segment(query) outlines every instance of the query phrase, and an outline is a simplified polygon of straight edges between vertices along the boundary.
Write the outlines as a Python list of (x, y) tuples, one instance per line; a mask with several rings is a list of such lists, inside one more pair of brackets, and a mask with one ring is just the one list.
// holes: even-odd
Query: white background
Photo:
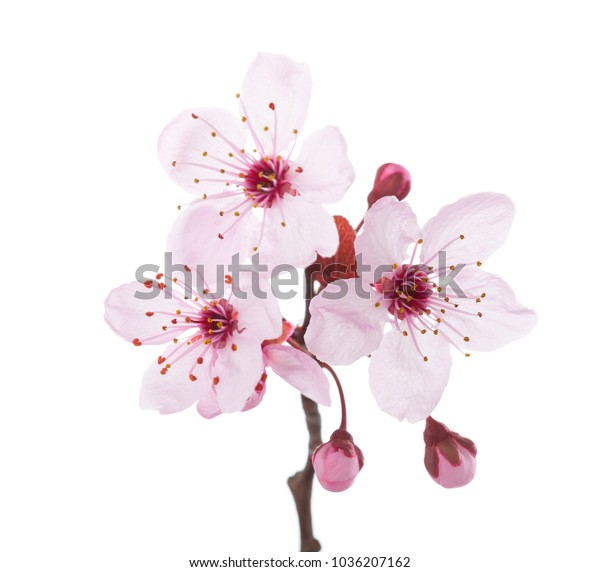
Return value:
[[(485, 266), (511, 282), (522, 301), (540, 314), (533, 335), (490, 355), (456, 356), (450, 384), (434, 415), (478, 444), (478, 475), (465, 489), (446, 491), (432, 482), (423, 467), (422, 424), (402, 424), (380, 412), (368, 392), (366, 360), (339, 370), (347, 391), (350, 430), (366, 455), (366, 465), (350, 491), (337, 495), (315, 488), (314, 527), (327, 555), (409, 555), (413, 571), (594, 570), (598, 529), (598, 400), (597, 261), (599, 132), (598, 21), (593, 2), (305, 2), (25, 2), (4, 7), (0, 33), (2, 53), (2, 279), (1, 535), (3, 570), (186, 570), (188, 558), (292, 554), (298, 543), (294, 506), (284, 480), (304, 464), (306, 440), (298, 394), (272, 376), (264, 402), (255, 411), (205, 421), (192, 410), (167, 417), (137, 410), (139, 378), (157, 350), (134, 347), (113, 335), (103, 320), (103, 299), (111, 288), (131, 280), (138, 264), (160, 261), (167, 233), (185, 194), (166, 177), (156, 159), (156, 140), (164, 124), (188, 106), (217, 105), (233, 111), (246, 67), (259, 50), (284, 53), (310, 65), (315, 80), (306, 133), (328, 123), (342, 128), (358, 178), (342, 203), (332, 209), (359, 223), (377, 165), (390, 160), (405, 165), (414, 177), (410, 201), (422, 224), (444, 204), (474, 191), (506, 192), (517, 203), (517, 218), (507, 244)], [(336, 428), (339, 413), (337, 406), (323, 413), (324, 436)]]

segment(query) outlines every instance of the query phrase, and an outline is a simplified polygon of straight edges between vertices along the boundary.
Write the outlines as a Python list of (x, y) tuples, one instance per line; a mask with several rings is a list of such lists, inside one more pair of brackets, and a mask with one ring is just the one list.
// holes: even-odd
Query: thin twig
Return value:
[(308, 456), (306, 464), (303, 470), (299, 471), (289, 478), (287, 482), (294, 498), (299, 520), (301, 545), (299, 549), (303, 552), (318, 552), (322, 548), (319, 542), (314, 536), (312, 523), (311, 502), (314, 471), (312, 463), (312, 452), (322, 443), (321, 434), (321, 420), (317, 403), (302, 395), (302, 404), (306, 419), (306, 423), (309, 434)]
[[(287, 482), (294, 499), (298, 515), (300, 531), (300, 551), (305, 552), (318, 552), (322, 548), (319, 542), (314, 536), (312, 522), (311, 502), (314, 471), (312, 463), (312, 453), (322, 443), (321, 432), (321, 419), (317, 403), (302, 395), (302, 405), (305, 415), (307, 429), (309, 434), (308, 455), (305, 467), (290, 477)], [(314, 266), (310, 266), (305, 269), (306, 289), (306, 303), (304, 320), (301, 328), (295, 331), (290, 341), (294, 346), (309, 354), (304, 341), (304, 336), (310, 321), (309, 305), (311, 300), (316, 294), (312, 274), (314, 270)]]

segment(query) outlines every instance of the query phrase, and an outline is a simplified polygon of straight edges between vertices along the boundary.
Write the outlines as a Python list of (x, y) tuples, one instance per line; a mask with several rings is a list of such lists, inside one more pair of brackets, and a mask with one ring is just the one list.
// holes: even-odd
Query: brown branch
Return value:
[(287, 482), (294, 498), (299, 520), (301, 545), (299, 549), (303, 552), (318, 552), (322, 548), (319, 542), (314, 536), (312, 523), (311, 502), (314, 471), (311, 458), (314, 450), (322, 443), (321, 432), (321, 420), (317, 403), (302, 395), (302, 404), (306, 419), (306, 423), (309, 434), (308, 456), (306, 464), (303, 470), (299, 471), (289, 478)]
[[(301, 399), (309, 435), (308, 452), (307, 460), (304, 468), (288, 478), (287, 482), (294, 499), (298, 515), (300, 531), (300, 551), (305, 552), (318, 552), (322, 548), (319, 542), (314, 536), (312, 522), (311, 502), (314, 471), (312, 463), (312, 453), (322, 443), (321, 430), (321, 419), (317, 403), (302, 394)], [(310, 266), (305, 270), (306, 288), (306, 302), (304, 319), (301, 329), (295, 331), (292, 337), (294, 345), (307, 352), (304, 340), (304, 335), (310, 321), (309, 305), (311, 300), (316, 294), (312, 274), (315, 270), (314, 266)]]

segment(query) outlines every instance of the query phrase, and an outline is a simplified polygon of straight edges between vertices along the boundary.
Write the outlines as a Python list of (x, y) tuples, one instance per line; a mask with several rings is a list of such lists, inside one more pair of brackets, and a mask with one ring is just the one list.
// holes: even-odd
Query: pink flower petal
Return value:
[[(234, 254), (240, 254), (240, 261), (244, 262), (256, 240), (256, 234), (258, 230), (258, 222), (253, 213), (249, 213), (241, 219), (234, 221), (230, 218), (221, 217), (216, 209), (209, 204), (199, 203), (186, 208), (176, 219), (167, 241), (167, 250), (173, 254), (173, 263), (185, 265), (192, 269), (194, 282), (196, 284), (196, 265), (204, 265), (204, 277), (210, 286), (214, 285), (219, 277), (221, 282), (224, 275), (229, 273), (228, 268)], [(225, 231), (232, 222), (236, 223), (230, 230)], [(201, 283), (196, 286), (202, 291), (204, 285)], [(219, 266), (223, 269), (221, 274), (216, 270)], [(220, 233), (223, 238), (219, 238)]]
[(224, 413), (238, 411), (242, 409), (264, 371), (263, 355), (260, 340), (248, 332), (245, 331), (232, 337), (232, 344), (218, 351), (218, 357), (211, 371), (217, 394), (219, 406)]
[(191, 352), (174, 362), (164, 375), (160, 373), (165, 369), (166, 362), (159, 365), (156, 361), (152, 363), (143, 376), (140, 394), (140, 407), (146, 410), (150, 409), (157, 410), (161, 413), (174, 413), (185, 409), (195, 403), (206, 392), (206, 388), (210, 381), (208, 375), (208, 366), (205, 364), (194, 368), (194, 375), (198, 378), (193, 382), (188, 375), (196, 362), (197, 352)]
[(307, 397), (322, 405), (329, 406), (331, 402), (329, 394), (329, 383), (321, 367), (309, 356), (301, 351), (288, 346), (271, 344), (263, 347), (266, 364), (272, 368), (275, 373)]
[[(382, 341), (387, 312), (381, 303), (378, 307), (369, 287), (358, 279), (338, 280), (328, 285), (310, 304), (311, 320), (305, 338), (309, 350), (322, 360), (335, 365), (347, 365), (377, 349)], [(366, 294), (366, 298), (360, 295), (361, 287)], [(340, 290), (348, 292), (339, 298)], [(337, 295), (335, 299), (327, 299), (333, 295)]]
[(288, 264), (298, 267), (305, 267), (315, 260), (317, 252), (325, 256), (331, 256), (336, 252), (339, 240), (336, 224), (332, 216), (328, 214), (322, 206), (310, 203), (297, 196), (286, 195), (280, 204), (281, 208), (274, 206), (264, 212), (267, 219), (265, 225), (264, 240), (258, 251), (260, 255), (261, 262), (268, 264), (272, 267), (278, 264)]
[(452, 204), (442, 208), (439, 213), (427, 222), (423, 228), (422, 261), (431, 260), (431, 265), (437, 265), (439, 251), (445, 251), (448, 266), (463, 263), (473, 263), (487, 259), (505, 240), (515, 215), (515, 209), (511, 200), (503, 194), (489, 193), (481, 193), (467, 196)]
[[(403, 336), (401, 332), (394, 330), (385, 335), (381, 346), (372, 356), (369, 369), (370, 387), (378, 405), (383, 411), (401, 420), (407, 419), (410, 423), (423, 420), (432, 412), (441, 397), (449, 378), (451, 360), (448, 341), (429, 332), (423, 335), (416, 330), (415, 334), (420, 354), (411, 335)], [(426, 355), (428, 362), (423, 361)]]
[(279, 151), (288, 148), (292, 140), (296, 138), (303, 127), (308, 107), (312, 82), (308, 65), (298, 63), (285, 56), (265, 53), (260, 53), (249, 67), (244, 81), (241, 96), (241, 114), (246, 117), (251, 128), (259, 139), (264, 149), (268, 154), (277, 155)]
[[(207, 419), (212, 419), (222, 414), (218, 401), (216, 387), (213, 383), (202, 384), (202, 391), (197, 404), (197, 410), (200, 415)], [(260, 379), (257, 383), (251, 394), (247, 399), (245, 404), (241, 411), (244, 412), (248, 411), (259, 405), (263, 398), (266, 390), (266, 383)]]
[[(238, 313), (238, 327), (240, 331), (246, 328), (260, 341), (274, 338), (280, 335), (282, 330), (282, 315), (277, 300), (272, 293), (269, 283), (257, 274), (252, 274), (243, 271), (240, 275), (240, 297), (235, 292), (231, 302)], [(259, 298), (260, 292), (265, 294), (265, 299)], [(247, 295), (245, 299), (241, 297), (242, 292)]]
[(310, 135), (303, 143), (298, 157), (292, 164), (292, 169), (299, 173), (294, 177), (294, 184), (298, 189), (305, 200), (314, 203), (332, 203), (340, 200), (355, 178), (354, 170), (348, 158), (346, 141), (338, 128), (328, 126)]
[(201, 391), (199, 394), (196, 408), (199, 414), (206, 419), (212, 419), (222, 414), (222, 412), (219, 406), (215, 387), (211, 380), (207, 380), (207, 382), (201, 384)]
[[(198, 108), (185, 110), (166, 126), (159, 138), (158, 147), (159, 159), (168, 175), (179, 185), (186, 190), (200, 196), (225, 190), (227, 181), (237, 179), (239, 169), (224, 165), (219, 159), (227, 158), (229, 153), (237, 154), (244, 146), (248, 131), (240, 119), (227, 111), (216, 108)], [(220, 169), (225, 169), (226, 173), (221, 173)]]
[(256, 407), (261, 403), (266, 391), (266, 385), (265, 381), (261, 379), (257, 383), (251, 395), (250, 395), (241, 411), (244, 412), (248, 411)]
[(173, 298), (167, 299), (164, 291), (156, 292), (156, 297), (146, 300), (136, 297), (136, 293), (145, 296), (154, 291), (137, 282), (132, 282), (121, 286), (111, 291), (105, 302), (105, 319), (110, 326), (118, 335), (131, 342), (135, 339), (141, 340), (145, 344), (163, 344), (173, 338), (172, 332), (164, 332), (162, 326), (169, 321), (161, 312), (166, 312), (173, 315), (180, 306), (180, 302)]
[[(494, 350), (512, 341), (527, 335), (537, 322), (536, 313), (520, 304), (510, 286), (498, 276), (483, 271), (476, 267), (466, 267), (456, 275), (455, 282), (470, 298), (453, 297), (450, 301), (459, 305), (456, 309), (448, 308), (439, 329), (441, 333), (448, 336), (460, 347), (465, 350), (488, 351)], [(444, 321), (453, 328), (444, 328)], [(450, 287), (447, 292), (452, 295)]]
[(390, 196), (379, 199), (365, 214), (363, 230), (356, 240), (355, 245), (356, 255), (362, 254), (362, 262), (372, 266), (372, 272), (379, 266), (396, 264), (400, 265), (407, 257), (409, 244), (416, 242), (420, 237), (420, 230), (415, 216), (409, 204), (405, 202), (401, 202), (395, 197)]

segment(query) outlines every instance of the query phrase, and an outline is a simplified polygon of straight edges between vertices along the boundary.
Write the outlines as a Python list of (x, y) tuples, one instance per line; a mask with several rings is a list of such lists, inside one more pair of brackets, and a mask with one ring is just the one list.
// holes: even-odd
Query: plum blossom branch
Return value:
[[(312, 460), (312, 453), (322, 444), (321, 427), (321, 419), (317, 403), (303, 395), (302, 403), (309, 435), (308, 457), (304, 468), (288, 478), (288, 485), (293, 495), (298, 515), (301, 539), (301, 545), (300, 550), (304, 552), (318, 552), (321, 548), (320, 542), (314, 537), (312, 521), (311, 503), (313, 478), (315, 473)], [(336, 383), (339, 392), (342, 412), (341, 425), (342, 430), (346, 428), (346, 409), (344, 396), (340, 381), (334, 369), (328, 364), (320, 361), (308, 350), (304, 341), (304, 334), (310, 322), (310, 313), (309, 308), (311, 300), (318, 293), (315, 289), (315, 282), (313, 278), (315, 268), (312, 264), (305, 269), (306, 289), (306, 303), (304, 320), (301, 328), (297, 329), (287, 341), (289, 345), (307, 354), (331, 374)]]

